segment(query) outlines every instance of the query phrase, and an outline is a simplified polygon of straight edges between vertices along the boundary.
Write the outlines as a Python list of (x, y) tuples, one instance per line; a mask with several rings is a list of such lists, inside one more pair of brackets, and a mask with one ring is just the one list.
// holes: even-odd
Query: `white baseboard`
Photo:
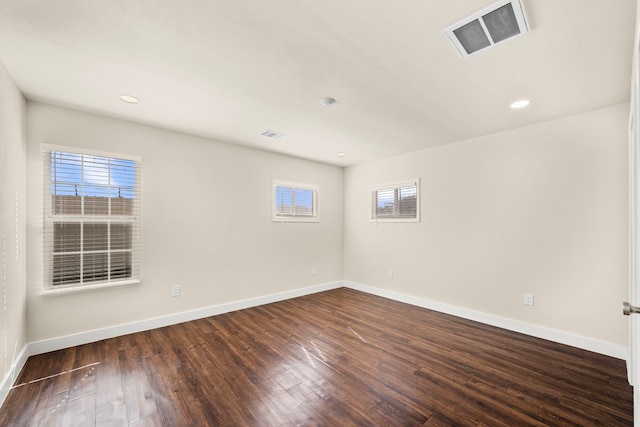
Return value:
[(15, 359), (13, 363), (0, 384), (0, 407), (3, 404), (9, 392), (13, 386), (15, 380), (20, 373), (26, 362), (29, 356), (28, 351), (28, 345), (25, 345)]
[(24, 359), (29, 356), (133, 333), (157, 328), (275, 302), (338, 288), (343, 286), (398, 301), (517, 332), (625, 360), (628, 356), (628, 348), (624, 346), (502, 317), (442, 303), (397, 292), (348, 281), (317, 285), (288, 291), (204, 308), (116, 326), (35, 342), (27, 344)]
[(25, 345), (0, 384), (0, 407), (3, 404), (18, 375), (26, 363), (28, 357), (48, 352), (124, 335), (153, 329), (248, 308), (285, 300), (342, 287), (343, 282), (335, 282), (296, 289), (280, 293), (267, 295), (204, 308), (115, 326), (29, 343)]
[(536, 337), (545, 339), (621, 359), (626, 360), (628, 356), (628, 349), (624, 346), (597, 340), (544, 327), (467, 309), (384, 289), (353, 282), (346, 281), (322, 284), (264, 296), (169, 315), (56, 338), (29, 343), (23, 348), (10, 370), (0, 384), (0, 405), (3, 403), (15, 379), (30, 356), (124, 335), (148, 330), (271, 303), (338, 288), (343, 286), (375, 295), (490, 325)]
[(628, 360), (628, 347), (569, 333), (528, 323), (476, 311), (392, 291), (349, 281), (345, 281), (344, 286), (353, 289), (401, 302), (475, 321), (504, 329), (563, 344), (624, 360)]
[(66, 348), (124, 335), (153, 329), (226, 313), (243, 309), (271, 303), (342, 287), (342, 281), (306, 287), (275, 294), (268, 295), (212, 306), (190, 311), (177, 313), (165, 316), (80, 333), (61, 337), (34, 342), (28, 344), (28, 355), (35, 355)]

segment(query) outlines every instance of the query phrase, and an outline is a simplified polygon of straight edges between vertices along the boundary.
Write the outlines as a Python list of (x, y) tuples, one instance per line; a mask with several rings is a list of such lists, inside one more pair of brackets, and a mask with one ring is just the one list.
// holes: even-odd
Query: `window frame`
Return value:
[[(276, 179), (273, 179), (272, 184), (272, 192), (271, 196), (272, 202), (272, 222), (320, 222), (319, 211), (319, 185), (315, 184), (307, 184)], [(293, 190), (303, 190), (312, 191), (312, 215), (297, 215), (293, 213), (290, 215), (278, 215), (277, 190), (278, 187), (289, 188)]]
[[(390, 182), (382, 184), (372, 185), (369, 188), (369, 220), (376, 223), (383, 222), (420, 222), (420, 178), (414, 178), (401, 181)], [(410, 187), (415, 185), (416, 189), (416, 213), (415, 217), (387, 216), (378, 217), (376, 205), (378, 192), (382, 190), (394, 190), (394, 193), (401, 188)], [(394, 211), (397, 209), (394, 203)]]
[[(140, 193), (141, 157), (137, 156), (91, 150), (68, 146), (41, 144), (40, 148), (43, 174), (42, 179), (42, 234), (41, 245), (43, 263), (41, 296), (51, 296), (90, 291), (98, 289), (137, 284), (141, 282), (140, 265)], [(106, 214), (90, 215), (83, 212), (82, 207), (80, 213), (66, 214), (56, 214), (53, 210), (53, 200), (55, 195), (51, 193), (52, 177), (52, 164), (51, 157), (54, 152), (109, 159), (109, 168), (113, 160), (134, 162), (135, 165), (131, 214), (124, 213), (119, 215), (112, 213), (112, 200), (116, 197), (107, 197), (109, 209)], [(81, 234), (86, 224), (107, 224), (106, 233), (107, 248), (97, 250), (83, 249), (84, 242), (80, 247), (77, 255), (107, 255), (107, 259), (116, 254), (131, 254), (131, 273), (126, 276), (85, 282), (82, 274), (83, 262), (78, 262), (79, 282), (54, 284), (54, 254), (65, 256), (62, 252), (55, 252), (56, 242), (54, 228), (61, 224), (80, 224)], [(112, 224), (127, 224), (131, 226), (131, 234), (125, 237), (130, 240), (130, 247), (113, 249), (114, 237), (111, 236)], [(109, 260), (105, 271), (108, 277), (112, 274), (112, 265)], [(84, 197), (91, 197), (83, 194), (81, 206), (85, 203)], [(78, 241), (83, 242), (82, 233)], [(84, 184), (82, 177), (79, 184)], [(124, 262), (126, 269), (128, 262)]]

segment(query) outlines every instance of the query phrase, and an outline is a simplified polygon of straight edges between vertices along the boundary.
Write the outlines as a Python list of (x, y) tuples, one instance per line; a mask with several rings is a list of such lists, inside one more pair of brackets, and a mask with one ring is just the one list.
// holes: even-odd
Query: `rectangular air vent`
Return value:
[(477, 52), (493, 46), (505, 40), (524, 34), (529, 31), (524, 10), (520, 0), (502, 0), (458, 22), (444, 30), (446, 34), (462, 56), (466, 57)]
[(286, 136), (286, 134), (276, 131), (267, 129), (261, 133), (261, 135), (274, 139), (279, 139), (285, 136)]

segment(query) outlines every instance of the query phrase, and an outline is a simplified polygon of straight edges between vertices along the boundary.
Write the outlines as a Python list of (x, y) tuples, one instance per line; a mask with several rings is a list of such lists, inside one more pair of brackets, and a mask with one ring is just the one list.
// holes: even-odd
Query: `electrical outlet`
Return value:
[(315, 266), (313, 266), (311, 270), (311, 274), (314, 275), (318, 274), (317, 273), (317, 267)]
[(534, 304), (534, 294), (530, 293), (524, 293), (523, 298), (523, 304), (526, 305), (533, 306)]
[(393, 270), (392, 272), (391, 270), (387, 272), (387, 278), (390, 280), (394, 279), (393, 278)]
[(180, 296), (180, 285), (173, 285), (171, 288), (171, 293), (172, 297), (176, 297)]

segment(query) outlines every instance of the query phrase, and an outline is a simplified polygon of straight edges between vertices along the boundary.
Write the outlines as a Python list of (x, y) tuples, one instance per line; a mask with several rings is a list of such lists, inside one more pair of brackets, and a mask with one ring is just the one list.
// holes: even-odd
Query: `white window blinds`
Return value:
[(113, 157), (109, 155), (80, 153), (72, 149), (43, 148), (43, 240), (44, 290), (90, 285), (121, 284), (138, 282), (140, 277), (139, 254), (139, 159)]
[(413, 180), (379, 185), (371, 187), (371, 215), (370, 217), (372, 221), (411, 221), (415, 222), (419, 221), (419, 179)]
[(298, 184), (274, 180), (273, 185), (273, 221), (305, 221), (316, 222), (319, 220), (318, 211), (318, 186), (314, 185)]

